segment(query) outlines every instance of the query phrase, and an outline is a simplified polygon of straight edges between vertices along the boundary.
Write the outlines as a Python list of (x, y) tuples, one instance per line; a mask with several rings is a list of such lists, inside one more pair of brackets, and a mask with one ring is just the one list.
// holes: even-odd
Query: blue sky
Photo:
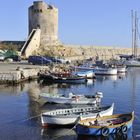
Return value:
[[(125, 47), (131, 47), (131, 11), (132, 9), (137, 11), (139, 18), (140, 16), (140, 0), (43, 0), (47, 3), (55, 5), (59, 10), (59, 32), (58, 34), (61, 41), (66, 44), (90, 45), (104, 46)], [(0, 41), (7, 40), (26, 40), (28, 32), (28, 7), (32, 5), (33, 1), (31, 0), (2, 0), (0, 6)]]

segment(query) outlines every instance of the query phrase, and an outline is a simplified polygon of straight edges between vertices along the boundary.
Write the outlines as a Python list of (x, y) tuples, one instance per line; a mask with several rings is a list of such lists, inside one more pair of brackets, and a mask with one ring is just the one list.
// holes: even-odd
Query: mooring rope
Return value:
[(35, 118), (41, 116), (41, 114), (35, 116), (33, 116), (29, 118), (21, 120), (22, 119), (18, 120), (14, 120), (2, 123), (4, 124), (2, 125), (8, 125), (14, 123), (21, 123)]
[(20, 122), (23, 122), (36, 118), (41, 116), (41, 114), (38, 115), (34, 116), (33, 116), (29, 118), (23, 120)]

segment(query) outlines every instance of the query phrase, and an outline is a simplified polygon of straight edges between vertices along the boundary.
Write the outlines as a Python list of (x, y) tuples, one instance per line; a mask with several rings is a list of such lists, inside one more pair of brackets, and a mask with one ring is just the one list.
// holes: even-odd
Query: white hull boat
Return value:
[(93, 71), (94, 68), (89, 66), (71, 66), (72, 69), (80, 71)]
[(121, 66), (123, 67), (119, 66), (117, 68), (117, 73), (124, 73), (128, 70), (126, 70), (126, 66)]
[(96, 75), (117, 75), (117, 68), (106, 68), (98, 67), (94, 69), (95, 76)]
[(93, 118), (97, 117), (99, 114), (102, 118), (102, 116), (108, 116), (113, 114), (114, 104), (114, 103), (110, 106), (101, 107), (95, 106), (87, 107), (83, 107), (67, 109), (59, 109), (51, 111), (46, 112), (41, 114), (41, 122), (43, 127), (50, 125), (73, 125), (77, 124), (78, 121), (82, 119)]
[(87, 79), (90, 78), (95, 78), (95, 74), (94, 74), (93, 70), (87, 70), (85, 71), (79, 71), (72, 73), (75, 75), (77, 75), (81, 77), (86, 77)]
[(63, 95), (59, 94), (43, 93), (40, 94), (39, 97), (44, 103), (46, 102), (51, 103), (66, 104), (96, 104), (101, 102), (101, 98), (103, 97), (103, 93), (101, 92), (96, 92), (95, 95), (78, 95), (71, 93), (68, 94), (68, 96)]
[(126, 61), (125, 62), (124, 64), (129, 67), (140, 67), (140, 61), (136, 60), (132, 60), (134, 59)]

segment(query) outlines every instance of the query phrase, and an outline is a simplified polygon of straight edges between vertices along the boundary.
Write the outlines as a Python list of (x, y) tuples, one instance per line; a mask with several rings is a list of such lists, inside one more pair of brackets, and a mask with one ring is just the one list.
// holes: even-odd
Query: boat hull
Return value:
[(81, 121), (80, 120), (76, 126), (76, 131), (78, 135), (96, 135), (94, 136), (98, 135), (107, 136), (110, 134), (114, 134), (119, 133), (125, 134), (129, 131), (127, 130), (131, 130), (133, 121), (134, 119), (134, 112), (133, 112), (129, 114), (123, 114), (113, 115), (105, 117), (101, 117), (94, 119), (94, 118)]
[[(100, 114), (100, 116), (106, 116), (111, 115), (113, 114), (114, 104), (110, 105), (112, 106), (106, 107), (107, 108), (102, 110), (96, 109), (93, 107), (83, 108), (85, 107), (81, 108), (65, 109), (58, 110), (54, 111), (47, 112), (42, 114), (41, 117), (41, 122), (43, 127), (50, 125), (73, 125), (78, 124), (76, 123), (80, 120), (79, 119), (83, 120), (81, 119), (94, 118), (98, 115), (96, 114)], [(90, 113), (89, 112), (88, 114), (89, 110), (91, 110)]]
[(127, 67), (140, 67), (140, 61), (134, 60), (128, 60), (130, 61), (126, 61), (125, 64)]
[(58, 77), (50, 75), (47, 75), (42, 78), (43, 80), (43, 82), (59, 83), (86, 83), (87, 81), (88, 80), (84, 77), (77, 77), (79, 76), (71, 77)]
[(107, 68), (95, 68), (94, 71), (95, 75), (117, 75), (117, 69)]
[(117, 67), (117, 73), (125, 73), (127, 71), (126, 68), (127, 67)]
[(49, 103), (64, 104), (96, 104), (96, 99), (95, 98), (87, 99), (88, 98), (76, 99), (77, 98), (74, 99), (69, 98), (71, 99), (68, 98), (62, 98), (64, 97), (60, 98), (56, 98), (46, 97), (41, 97), (42, 99), (43, 100)]
[(39, 99), (45, 102), (49, 103), (64, 104), (80, 104), (78, 105), (82, 104), (80, 105), (85, 104), (96, 104), (101, 102), (101, 98), (103, 97), (98, 95), (92, 96), (77, 95), (71, 96), (73, 97), (68, 97), (56, 95), (53, 95), (45, 93), (41, 93), (39, 96)]
[(73, 74), (80, 76), (81, 77), (86, 77), (87, 79), (91, 79), (95, 78), (95, 74), (94, 74), (93, 70), (88, 71), (90, 70), (86, 70), (82, 71), (78, 71)]
[[(80, 125), (77, 125), (76, 130), (78, 135), (96, 135), (94, 136), (98, 135), (102, 135), (102, 131), (103, 127), (101, 128), (89, 128), (84, 126), (84, 127)], [(122, 127), (117, 128), (119, 127), (111, 127), (113, 128), (109, 128), (109, 134), (116, 134), (117, 133), (117, 129), (120, 129)], [(132, 122), (126, 125), (127, 127), (127, 129), (131, 129), (132, 127)]]

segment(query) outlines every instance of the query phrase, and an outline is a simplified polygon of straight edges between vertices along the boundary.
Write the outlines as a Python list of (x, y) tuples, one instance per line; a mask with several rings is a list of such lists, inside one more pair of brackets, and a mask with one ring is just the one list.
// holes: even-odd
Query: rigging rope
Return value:
[(34, 116), (33, 116), (29, 118), (23, 120), (20, 122), (23, 122), (36, 118), (41, 116), (41, 114), (38, 115)]

